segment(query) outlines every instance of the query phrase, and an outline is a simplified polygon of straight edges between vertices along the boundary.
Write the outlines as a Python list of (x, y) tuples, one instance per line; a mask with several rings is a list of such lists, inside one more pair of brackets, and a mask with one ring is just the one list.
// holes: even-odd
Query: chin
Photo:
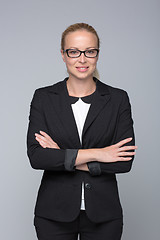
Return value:
[(82, 80), (86, 80), (94, 77), (92, 76), (94, 75), (90, 75), (88, 76), (80, 76), (76, 77), (77, 79)]
[(90, 78), (93, 78), (93, 73), (88, 74), (87, 72), (87, 74), (83, 73), (79, 73), (81, 74), (68, 74), (74, 78), (78, 79), (79, 80), (86, 80)]

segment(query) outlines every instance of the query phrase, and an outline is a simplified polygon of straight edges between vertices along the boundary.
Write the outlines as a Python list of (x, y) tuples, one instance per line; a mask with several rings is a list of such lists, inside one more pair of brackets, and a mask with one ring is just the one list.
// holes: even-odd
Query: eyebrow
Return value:
[[(86, 50), (91, 49), (98, 49), (98, 46), (97, 48), (95, 47), (90, 47), (86, 48)], [(79, 48), (75, 47), (71, 47), (68, 49), (74, 49), (81, 50)]]

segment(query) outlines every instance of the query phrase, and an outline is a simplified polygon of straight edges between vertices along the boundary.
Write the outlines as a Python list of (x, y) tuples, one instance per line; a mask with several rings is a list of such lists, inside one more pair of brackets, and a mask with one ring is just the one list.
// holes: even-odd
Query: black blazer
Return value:
[[(94, 78), (96, 82), (96, 91), (84, 125), (82, 136), (82, 145), (81, 145), (71, 106), (69, 102), (69, 97), (66, 85), (67, 77), (66, 79), (51, 86), (37, 89), (32, 100), (29, 120), (29, 125), (27, 137), (28, 156), (30, 160), (31, 166), (35, 169), (40, 169), (44, 170), (40, 188), (35, 209), (35, 214), (39, 216), (54, 220), (68, 222), (73, 221), (78, 215), (80, 211), (81, 199), (81, 185), (83, 181), (85, 185), (84, 191), (86, 212), (89, 218), (94, 222), (101, 222), (122, 217), (122, 210), (119, 198), (116, 178), (115, 173), (124, 173), (130, 171), (133, 159), (131, 161), (110, 163), (92, 162), (88, 164), (89, 172), (74, 169), (70, 170), (66, 169), (65, 165), (66, 149), (77, 149), (100, 148), (112, 145), (128, 137), (132, 137), (133, 139), (128, 145), (134, 145), (133, 122), (131, 115), (131, 109), (127, 93), (123, 90), (111, 87)], [(54, 141), (59, 145), (60, 149), (43, 149), (35, 139), (35, 132), (39, 133), (40, 129), (49, 134)]]

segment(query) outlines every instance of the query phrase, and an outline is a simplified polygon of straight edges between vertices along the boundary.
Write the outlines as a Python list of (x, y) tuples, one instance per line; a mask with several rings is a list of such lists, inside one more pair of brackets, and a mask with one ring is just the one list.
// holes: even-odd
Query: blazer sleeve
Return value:
[[(122, 140), (126, 138), (132, 137), (132, 141), (124, 145), (135, 145), (135, 139), (133, 127), (133, 123), (131, 111), (131, 107), (128, 95), (125, 91), (122, 91), (122, 98), (120, 106), (119, 111), (116, 128), (115, 131), (111, 145), (115, 144)], [(112, 163), (92, 162), (88, 163), (88, 167), (90, 171), (91, 175), (96, 176), (104, 173), (125, 173), (130, 171), (131, 169), (134, 156), (131, 157), (133, 158), (129, 161), (119, 161)]]
[(39, 133), (40, 129), (41, 130), (47, 133), (48, 133), (47, 125), (46, 123), (44, 114), (42, 109), (41, 102), (45, 96), (45, 94), (39, 89), (37, 89), (34, 94), (33, 98), (31, 102), (30, 108), (29, 123), (27, 135), (27, 154), (29, 158), (31, 165), (34, 169), (37, 169), (53, 171), (75, 171), (75, 167), (74, 165), (78, 150), (74, 149), (70, 150), (71, 149), (61, 149), (45, 148), (41, 147), (39, 143), (36, 141), (35, 137), (35, 133)]

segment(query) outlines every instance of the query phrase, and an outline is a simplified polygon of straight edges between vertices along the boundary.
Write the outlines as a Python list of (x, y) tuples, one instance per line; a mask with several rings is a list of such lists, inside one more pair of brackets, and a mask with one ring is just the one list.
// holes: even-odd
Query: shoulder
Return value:
[(65, 80), (61, 80), (63, 81), (60, 81), (52, 85), (47, 86), (43, 87), (37, 88), (34, 92), (32, 100), (32, 103), (37, 102), (35, 103), (39, 102), (43, 102), (43, 101), (48, 99), (49, 96), (56, 94), (62, 91), (62, 89), (64, 89), (65, 84)]
[(114, 99), (119, 100), (126, 97), (128, 98), (128, 93), (123, 89), (111, 86), (99, 80), (98, 80), (97, 84), (99, 91), (103, 94), (109, 94), (113, 100)]
[(63, 93), (64, 89), (65, 89), (66, 79), (63, 80), (58, 82), (52, 85), (47, 86), (39, 88), (36, 89), (33, 96), (34, 100), (35, 98), (38, 99), (42, 100), (47, 99), (48, 99), (48, 97), (52, 95), (56, 95), (60, 93)]
[(130, 100), (127, 92), (123, 89), (111, 86), (106, 84), (107, 83), (101, 82), (99, 79), (97, 82), (97, 88), (101, 95), (106, 95), (106, 96), (108, 95), (112, 104), (115, 106), (122, 106), (127, 105), (125, 106), (130, 106)]
[(65, 80), (63, 80), (58, 82), (57, 82), (52, 85), (47, 86), (38, 88), (35, 90), (35, 93), (42, 94), (47, 94), (51, 92), (56, 92), (62, 89), (65, 83), (64, 84)]
[(128, 92), (127, 94), (126, 90), (123, 89), (110, 86), (108, 86), (109, 90), (110, 93), (112, 98), (117, 102), (118, 101), (120, 103), (124, 101), (129, 101)]

